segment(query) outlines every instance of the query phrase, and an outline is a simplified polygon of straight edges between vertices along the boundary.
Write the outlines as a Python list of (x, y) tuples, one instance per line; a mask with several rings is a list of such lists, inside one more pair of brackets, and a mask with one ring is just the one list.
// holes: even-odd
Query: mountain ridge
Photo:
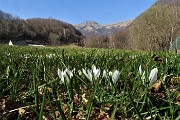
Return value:
[(73, 25), (77, 28), (75, 29), (77, 29), (81, 31), (83, 35), (87, 36), (92, 34), (105, 35), (112, 34), (126, 27), (131, 24), (133, 20), (129, 20), (121, 22), (120, 22), (109, 24), (100, 24), (94, 21), (88, 21), (78, 24)]

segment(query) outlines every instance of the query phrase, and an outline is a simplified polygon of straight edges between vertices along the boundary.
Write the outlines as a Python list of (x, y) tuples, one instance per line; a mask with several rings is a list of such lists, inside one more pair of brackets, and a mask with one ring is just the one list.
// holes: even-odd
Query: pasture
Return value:
[[(58, 119), (62, 120), (71, 119), (101, 120), (126, 119), (170, 119), (180, 119), (180, 55), (168, 52), (152, 52), (124, 51), (112, 49), (93, 49), (69, 47), (30, 47), (10, 46), (0, 45), (0, 119), (39, 119), (52, 120)], [(150, 74), (155, 67), (158, 71), (156, 77)]]

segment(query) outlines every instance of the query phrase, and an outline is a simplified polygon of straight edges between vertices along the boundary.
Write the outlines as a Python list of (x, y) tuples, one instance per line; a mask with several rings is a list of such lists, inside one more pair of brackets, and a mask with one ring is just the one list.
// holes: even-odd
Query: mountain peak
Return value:
[(88, 21), (75, 25), (75, 27), (82, 27), (87, 26), (94, 27), (98, 27), (102, 26), (98, 23), (94, 21)]
[(122, 29), (130, 24), (131, 24), (132, 20), (129, 20), (127, 21), (116, 23), (104, 25), (102, 25), (94, 21), (87, 21), (80, 24), (74, 25), (76, 28), (77, 29), (81, 31), (83, 35), (86, 35), (84, 36), (91, 34), (107, 35), (111, 33), (115, 33), (117, 31)]
[(4, 12), (0, 10), (0, 19), (3, 20), (11, 20), (15, 19), (15, 17), (8, 13)]
[(94, 21), (87, 21), (83, 23), (90, 24), (100, 24)]

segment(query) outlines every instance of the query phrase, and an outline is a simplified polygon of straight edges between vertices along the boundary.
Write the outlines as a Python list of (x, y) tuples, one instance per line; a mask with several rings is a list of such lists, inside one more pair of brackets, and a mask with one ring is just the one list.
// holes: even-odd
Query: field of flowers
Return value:
[(147, 119), (168, 119), (172, 120), (175, 119), (180, 120), (180, 55), (168, 52), (158, 52), (154, 53), (150, 52), (123, 51), (110, 49), (94, 49), (62, 47), (58, 48), (46, 47), (28, 47), (8, 46), (0, 45), (0, 119), (6, 119), (10, 120), (15, 119), (21, 120), (22, 119), (43, 119), (47, 120), (56, 119), (64, 120), (68, 119), (77, 120), (75, 119), (98, 120), (140, 119), (142, 120)]

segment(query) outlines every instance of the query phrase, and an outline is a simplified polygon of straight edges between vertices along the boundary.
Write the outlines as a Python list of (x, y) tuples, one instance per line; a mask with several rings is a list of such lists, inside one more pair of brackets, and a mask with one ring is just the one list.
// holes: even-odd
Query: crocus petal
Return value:
[(92, 72), (94, 76), (94, 79), (97, 80), (97, 79), (100, 75), (100, 69), (97, 69), (95, 65), (92, 65)]
[(103, 70), (103, 76), (101, 77), (107, 78), (107, 74), (106, 70)]
[(80, 70), (78, 70), (79, 75), (81, 76), (82, 75), (82, 71)]
[(48, 57), (50, 59), (54, 58), (53, 57), (53, 55), (51, 54), (45, 56)]
[(95, 71), (96, 70), (96, 66), (94, 65), (92, 65), (92, 71)]
[(70, 79), (71, 77), (72, 79), (73, 75), (72, 71), (68, 70), (70, 69), (66, 69), (65, 71)]
[(153, 68), (150, 73), (149, 77), (149, 81), (150, 81), (149, 85), (152, 85), (157, 79), (158, 69), (157, 68)]
[(13, 44), (10, 39), (9, 44), (9, 45), (13, 45)]
[(139, 74), (142, 75), (143, 73), (141, 65), (139, 67)]
[(94, 75), (94, 77), (97, 81), (97, 79), (100, 75), (100, 69), (96, 69), (93, 73)]
[(62, 72), (58, 67), (58, 74), (59, 78), (62, 78)]
[(143, 82), (144, 85), (145, 75), (145, 70), (143, 73), (142, 68), (140, 64), (139, 69), (139, 74), (141, 75), (141, 79)]
[(82, 70), (83, 74), (87, 77), (88, 75), (85, 69), (83, 67)]
[(145, 78), (145, 71), (144, 71), (141, 77), (142, 80), (146, 79)]
[(167, 57), (165, 60), (167, 64), (168, 62)]
[(90, 70), (87, 70), (88, 74), (88, 77), (91, 82), (92, 82), (92, 74)]
[(64, 84), (64, 71), (61, 71), (58, 67), (58, 75), (59, 77), (62, 81)]
[(141, 76), (141, 79), (144, 85), (145, 81), (145, 70)]
[(74, 74), (76, 70), (76, 69), (75, 67), (72, 71)]
[(110, 70), (109, 75), (109, 76), (113, 76), (111, 75), (113, 74)]
[(95, 74), (98, 72), (95, 65), (92, 65), (92, 73)]
[(92, 82), (92, 74), (89, 69), (88, 71), (87, 69), (87, 73), (85, 69), (82, 69), (83, 72), (86, 77)]
[(115, 85), (120, 75), (120, 72), (117, 70), (116, 69), (112, 75), (112, 80)]

